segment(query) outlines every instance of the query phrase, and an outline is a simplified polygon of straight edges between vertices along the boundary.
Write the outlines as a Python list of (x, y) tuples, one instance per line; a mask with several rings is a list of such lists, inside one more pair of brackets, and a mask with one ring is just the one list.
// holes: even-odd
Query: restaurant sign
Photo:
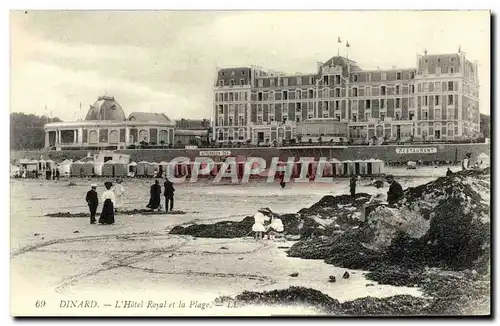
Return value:
[(199, 156), (203, 157), (220, 156), (230, 156), (231, 154), (231, 152), (229, 151), (200, 151)]
[(433, 147), (429, 147), (431, 148), (396, 148), (396, 153), (399, 154), (430, 154), (437, 153), (437, 148)]

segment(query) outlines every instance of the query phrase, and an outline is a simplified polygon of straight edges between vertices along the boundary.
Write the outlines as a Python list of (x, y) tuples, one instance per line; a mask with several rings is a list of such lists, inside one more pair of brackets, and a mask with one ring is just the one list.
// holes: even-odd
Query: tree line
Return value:
[(10, 114), (10, 146), (12, 150), (21, 150), (42, 149), (45, 145), (45, 141), (44, 124), (52, 122), (63, 122), (58, 117), (51, 118), (44, 115), (40, 116), (32, 114), (28, 114), (15, 112)]

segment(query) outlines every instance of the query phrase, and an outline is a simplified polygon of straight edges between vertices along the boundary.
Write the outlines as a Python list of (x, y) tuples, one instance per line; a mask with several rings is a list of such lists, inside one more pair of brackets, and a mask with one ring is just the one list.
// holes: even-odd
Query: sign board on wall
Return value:
[(430, 154), (437, 153), (437, 148), (433, 147), (431, 148), (396, 148), (396, 153), (399, 154)]
[(199, 156), (219, 156), (230, 156), (231, 154), (231, 152), (229, 151), (200, 151), (199, 154)]

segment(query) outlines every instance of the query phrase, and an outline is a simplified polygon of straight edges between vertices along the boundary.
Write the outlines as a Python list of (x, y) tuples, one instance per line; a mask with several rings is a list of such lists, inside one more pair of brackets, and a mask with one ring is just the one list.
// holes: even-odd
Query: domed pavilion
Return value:
[(94, 104), (90, 106), (84, 121), (47, 123), (44, 127), (45, 131), (45, 147), (58, 150), (71, 149), (123, 149), (131, 145), (137, 145), (142, 142), (146, 142), (150, 144), (167, 144), (174, 143), (175, 122), (171, 120), (163, 113), (133, 112), (127, 118), (120, 104), (111, 96), (100, 96)]

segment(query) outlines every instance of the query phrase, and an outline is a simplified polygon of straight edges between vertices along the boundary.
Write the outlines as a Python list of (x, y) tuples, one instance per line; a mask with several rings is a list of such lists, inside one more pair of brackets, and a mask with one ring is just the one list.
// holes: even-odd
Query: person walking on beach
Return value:
[(447, 169), (446, 176), (448, 177), (453, 175), (453, 173), (449, 167)]
[(158, 180), (154, 181), (156, 183), (151, 186), (150, 191), (150, 199), (148, 204), (146, 207), (151, 209), (149, 210), (153, 211), (160, 208), (161, 202), (161, 187)]
[(167, 177), (164, 185), (165, 209), (167, 213), (170, 205), (170, 211), (174, 210), (173, 209), (174, 203), (174, 194), (175, 190), (173, 186), (173, 184)]
[(86, 197), (86, 201), (88, 205), (90, 212), (90, 224), (95, 224), (96, 222), (96, 218), (95, 218), (98, 205), (98, 195), (96, 191), (97, 186), (96, 184), (92, 184), (91, 186), (91, 190), (88, 191)]
[(115, 195), (111, 189), (112, 187), (112, 182), (105, 182), (105, 186), (106, 190), (103, 192), (102, 197), (103, 206), (99, 221), (100, 224), (114, 224), (115, 221), (114, 216)]
[(404, 194), (403, 191), (402, 186), (396, 181), (392, 175), (386, 175), (386, 180), (390, 185), (389, 189), (387, 193), (387, 201), (389, 205), (392, 205), (402, 198)]
[(350, 194), (353, 201), (355, 200), (356, 189), (357, 177), (356, 179), (355, 175), (351, 175), (350, 182)]
[(114, 186), (113, 191), (115, 195), (116, 201), (115, 206), (114, 208), (116, 213), (119, 209), (123, 208), (123, 200), (125, 192), (125, 187), (121, 184), (122, 182), (121, 178), (116, 180), (116, 185)]

